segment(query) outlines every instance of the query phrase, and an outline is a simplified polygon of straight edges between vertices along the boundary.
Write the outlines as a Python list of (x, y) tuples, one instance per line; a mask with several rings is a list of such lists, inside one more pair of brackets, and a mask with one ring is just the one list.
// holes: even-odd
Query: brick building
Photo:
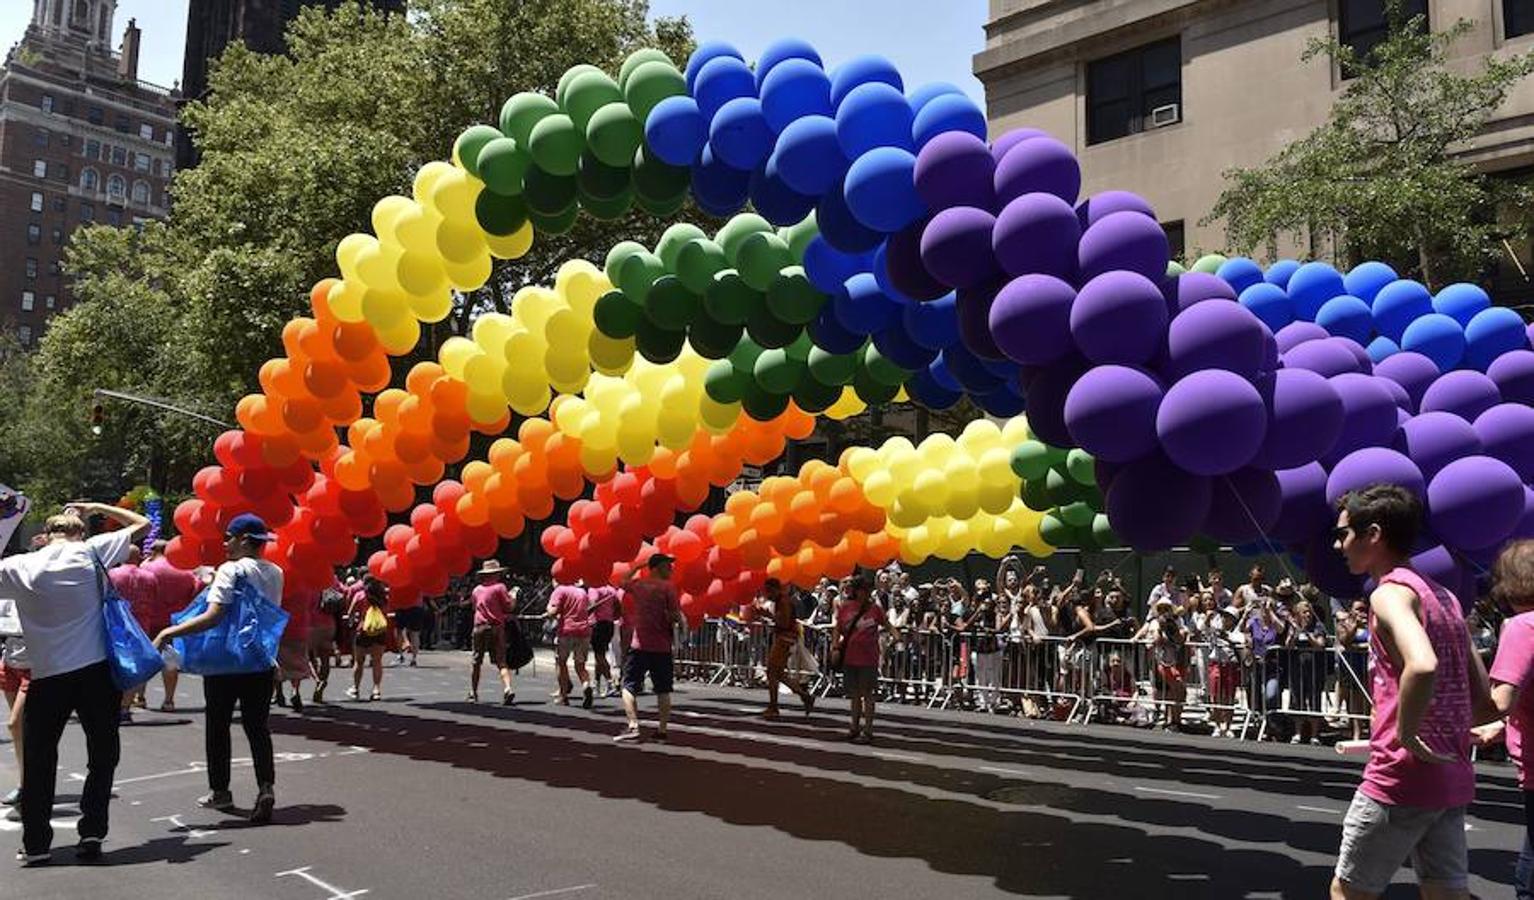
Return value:
[(22, 40), (11, 49), (0, 72), (0, 329), (34, 347), (50, 317), (71, 304), (70, 290), (60, 271), (65, 247), (75, 228), (90, 223), (124, 226), (167, 215), (174, 146), (175, 108), (172, 92), (137, 79), (140, 31), (130, 19), (117, 54), (111, 48), (116, 0), (34, 0), (33, 18)]

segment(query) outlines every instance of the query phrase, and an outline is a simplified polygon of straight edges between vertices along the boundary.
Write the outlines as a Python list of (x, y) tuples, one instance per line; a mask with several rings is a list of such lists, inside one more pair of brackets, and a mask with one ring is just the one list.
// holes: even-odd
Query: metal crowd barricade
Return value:
[(1251, 718), (1250, 710), (1242, 704), (1239, 689), (1228, 703), (1217, 703), (1211, 695), (1209, 645), (1189, 641), (1180, 665), (1184, 696), (1180, 701), (1168, 697), (1163, 677), (1157, 670), (1153, 645), (1147, 642), (1122, 639), (1098, 638), (1085, 647), (1089, 661), (1082, 677), (1081, 688), (1089, 699), (1082, 722), (1094, 720), (1146, 726), (1159, 720), (1168, 721), (1168, 709), (1180, 705), (1184, 722), (1204, 721), (1213, 724), (1215, 711), (1229, 712), (1231, 725), (1245, 734)]
[[(1371, 702), (1365, 679), (1367, 662), (1344, 647), (1273, 647), (1252, 664), (1249, 690), (1251, 704), (1258, 716), (1257, 740), (1262, 740), (1279, 721), (1312, 718), (1326, 722), (1360, 723), (1366, 731), (1371, 717), (1367, 707)], [(1357, 704), (1349, 702), (1349, 697), (1357, 697), (1361, 702)]]
[(971, 636), (933, 632), (925, 671), (934, 675), (932, 697), (927, 705), (945, 708), (956, 703), (992, 711), (1017, 710), (1034, 717), (1074, 720), (1087, 696), (1079, 669), (1086, 656), (1072, 656), (1073, 646), (1064, 637), (1050, 636), (1018, 639), (998, 634), (996, 652), (979, 653)]

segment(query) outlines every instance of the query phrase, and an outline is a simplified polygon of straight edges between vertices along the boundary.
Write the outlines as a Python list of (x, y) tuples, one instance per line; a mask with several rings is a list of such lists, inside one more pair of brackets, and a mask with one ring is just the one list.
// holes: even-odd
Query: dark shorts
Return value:
[(356, 649), (368, 649), (376, 646), (383, 647), (387, 645), (387, 633), (372, 635), (368, 635), (358, 632), (353, 639), (353, 647)]
[(843, 686), (845, 695), (849, 697), (864, 697), (873, 696), (878, 685), (878, 670), (876, 666), (843, 666)]
[(481, 664), (488, 653), (493, 665), (497, 668), (506, 668), (506, 636), (504, 626), (496, 624), (485, 623), (475, 626), (472, 637), (473, 664), (477, 665)]
[(673, 688), (673, 656), (669, 653), (634, 650), (629, 653), (625, 660), (623, 679), (624, 689), (636, 695), (642, 691), (645, 674), (649, 675), (655, 694), (662, 695), (671, 693)]
[(592, 650), (598, 655), (603, 655), (607, 653), (612, 638), (614, 634), (614, 623), (610, 621), (599, 621), (594, 624), (591, 639)]
[(402, 630), (413, 631), (419, 631), (423, 628), (426, 618), (424, 607), (416, 606), (395, 611), (395, 618), (396, 627)]

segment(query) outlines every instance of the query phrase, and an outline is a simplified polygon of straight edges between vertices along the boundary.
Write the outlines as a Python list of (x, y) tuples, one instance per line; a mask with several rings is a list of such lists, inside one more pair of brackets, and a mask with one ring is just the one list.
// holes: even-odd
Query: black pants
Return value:
[(206, 749), (209, 785), (213, 791), (229, 791), (231, 775), (231, 726), (236, 703), (240, 710), (242, 727), (249, 742), (257, 785), (273, 784), (275, 779), (273, 745), (268, 721), (272, 698), (273, 672), (268, 671), (204, 677)]
[(23, 846), (29, 855), (48, 852), (54, 838), (51, 824), (58, 759), (58, 745), (71, 714), (77, 714), (86, 738), (88, 759), (87, 774), (80, 800), (81, 817), (76, 828), (81, 838), (105, 839), (108, 831), (108, 810), (114, 774), (120, 752), (118, 716), (123, 693), (115, 687), (106, 661), (67, 673), (32, 680), (23, 714), (25, 736), (21, 809), (23, 821)]

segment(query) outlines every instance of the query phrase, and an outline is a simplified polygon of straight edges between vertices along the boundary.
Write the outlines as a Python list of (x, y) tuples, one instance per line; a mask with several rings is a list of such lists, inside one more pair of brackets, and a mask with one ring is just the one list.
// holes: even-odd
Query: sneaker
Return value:
[(777, 720), (780, 715), (780, 711), (775, 708), (768, 708), (759, 713), (760, 717), (766, 720)]
[(77, 843), (76, 857), (79, 861), (88, 862), (100, 861), (102, 855), (102, 838), (83, 838)]
[(288, 707), (288, 702), (284, 692), (279, 691), (274, 694), (273, 702), (276, 706), (284, 708)]
[(272, 784), (260, 785), (253, 810), (250, 816), (250, 821), (257, 824), (267, 824), (271, 821), (275, 803), (274, 789)]
[(147, 710), (147, 699), (142, 693), (134, 697), (131, 705), (135, 708)]
[(414, 656), (412, 656), (408, 663), (409, 667), (417, 667), (417, 658)]
[(861, 734), (861, 732), (855, 730), (851, 730), (844, 735), (843, 740), (847, 742), (857, 742)]
[(47, 852), (32, 854), (27, 853), (24, 849), (18, 849), (15, 856), (16, 860), (24, 867), (35, 867), (49, 864), (51, 861), (51, 853)]
[(607, 698), (617, 698), (622, 696), (620, 688), (612, 687), (603, 695)]
[(559, 696), (556, 701), (557, 705), (564, 706), (569, 706), (569, 700), (567, 696)]
[(321, 704), (324, 702), (323, 697), (323, 693), (328, 684), (324, 680), (317, 683), (312, 695), (312, 703)]
[(214, 791), (197, 799), (196, 803), (200, 807), (226, 812), (234, 810), (234, 800), (231, 792), (227, 790)]
[(350, 700), (356, 701), (360, 699), (359, 690), (355, 687), (347, 689), (345, 693), (346, 698)]
[(513, 691), (507, 690), (503, 692), (503, 706), (509, 707), (513, 705), (515, 698), (515, 692)]
[(176, 711), (176, 707), (173, 700), (166, 700), (158, 707), (158, 711), (164, 713), (172, 713)]
[(401, 652), (397, 657), (395, 665), (399, 667), (405, 666), (406, 662), (405, 655)]
[(1289, 743), (1292, 744), (1297, 744), (1301, 743), (1301, 739), (1299, 735), (1295, 734), (1290, 738)]
[(291, 708), (296, 713), (302, 713), (303, 709), (303, 702), (300, 693), (296, 691), (292, 694), (291, 703)]
[(583, 690), (582, 708), (590, 710), (593, 706), (593, 689), (588, 685)]
[(370, 702), (380, 701), (382, 698), (381, 689), (376, 687), (372, 691), (369, 698)]
[(614, 741), (621, 743), (625, 742), (640, 743), (644, 741), (640, 730), (636, 728), (630, 728), (614, 737)]
[(666, 730), (660, 729), (655, 732), (653, 739), (658, 742), (665, 743), (668, 741), (668, 734)]
[(473, 703), (479, 702), (479, 698), (477, 692), (472, 691), (467, 694), (466, 698), (466, 702)]
[(133, 717), (130, 709), (121, 709), (118, 718), (119, 725), (132, 724), (133, 722)]
[(1321, 746), (1321, 741), (1316, 737), (1312, 737), (1308, 743), (1313, 746)]
[(21, 787), (15, 787), (0, 799), (0, 805), (9, 806), (18, 806), (21, 798)]
[(864, 745), (871, 745), (874, 741), (872, 734), (867, 731), (863, 731), (858, 737), (854, 739), (854, 743), (858, 743)]
[(801, 696), (801, 701), (803, 705), (805, 717), (808, 717), (813, 711), (815, 703), (814, 695), (807, 691)]

